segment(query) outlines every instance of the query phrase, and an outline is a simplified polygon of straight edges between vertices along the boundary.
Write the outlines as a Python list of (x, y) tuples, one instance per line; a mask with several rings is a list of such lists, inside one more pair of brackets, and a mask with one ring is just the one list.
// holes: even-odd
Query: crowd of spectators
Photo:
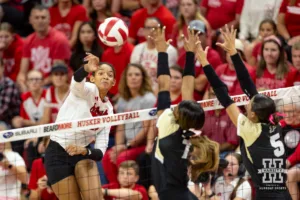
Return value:
[[(219, 30), (227, 24), (238, 29), (236, 47), (259, 91), (300, 85), (300, 0), (199, 0), (124, 0), (9, 0), (0, 0), (0, 130), (19, 128), (56, 122), (56, 116), (68, 93), (72, 74), (83, 65), (83, 60), (87, 52), (99, 56), (101, 61), (110, 63), (116, 68), (116, 83), (109, 93), (109, 97), (114, 106), (115, 113), (127, 112), (156, 107), (157, 93), (157, 53), (153, 41), (147, 38), (158, 25), (166, 27), (166, 37), (173, 40), (168, 50), (171, 78), (170, 89), (172, 104), (178, 104), (181, 100), (182, 69), (185, 61), (185, 52), (183, 46), (183, 35), (187, 35), (187, 27), (199, 32), (199, 38), (203, 47), (209, 46), (208, 60), (227, 87), (230, 95), (242, 94), (230, 56), (226, 54), (215, 44), (223, 40)], [(152, 150), (154, 139), (157, 134), (154, 120), (121, 125), (112, 128), (108, 150), (99, 166), (104, 195), (129, 200), (128, 193), (123, 189), (130, 188), (130, 195), (136, 195), (141, 199), (157, 199), (155, 188), (151, 186), (150, 159), (149, 154)], [(4, 156), (0, 163), (0, 199), (57, 199), (49, 186), (43, 163), (43, 155), (50, 139), (46, 137), (0, 144), (0, 154)], [(219, 170), (220, 176), (211, 187), (221, 199), (250, 199), (254, 197), (251, 181), (251, 177), (243, 178), (245, 172), (241, 171), (242, 161), (239, 155), (233, 152), (238, 151), (239, 141), (236, 128), (222, 109), (207, 112), (205, 124), (201, 133), (220, 143), (220, 157), (228, 161), (228, 167)], [(108, 17), (118, 17), (124, 20), (130, 29), (128, 39), (122, 46), (108, 47), (99, 40), (97, 33), (98, 26)], [(288, 186), (294, 200), (299, 198), (299, 189), (297, 184), (300, 180), (299, 172), (295, 166), (300, 162), (300, 148), (297, 144), (291, 148), (288, 144), (288, 174), (289, 182)], [(300, 126), (300, 107), (297, 100), (284, 99), (279, 111), (285, 113), (284, 122), (291, 131), (298, 131)], [(194, 99), (199, 100), (216, 98), (214, 92), (209, 85), (200, 63), (195, 62), (196, 73)], [(202, 184), (189, 183), (190, 190), (199, 196), (203, 195)]]

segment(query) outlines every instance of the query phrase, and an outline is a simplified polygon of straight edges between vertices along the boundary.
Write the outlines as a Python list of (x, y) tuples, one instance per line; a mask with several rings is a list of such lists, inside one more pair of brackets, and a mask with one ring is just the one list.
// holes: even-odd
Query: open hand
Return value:
[(209, 48), (208, 45), (205, 49), (204, 51), (203, 48), (200, 42), (197, 46), (196, 56), (197, 60), (201, 63), (202, 67), (203, 67), (209, 64), (208, 59), (207, 61), (207, 56)]
[(160, 52), (166, 52), (169, 45), (172, 40), (170, 39), (167, 41), (166, 42), (165, 35), (165, 31), (166, 27), (165, 26), (161, 29), (160, 25), (159, 24), (157, 28), (152, 30), (152, 36), (148, 36), (154, 43), (157, 51)]
[(89, 72), (94, 72), (98, 70), (99, 66), (99, 63), (100, 61), (98, 57), (90, 53), (86, 53), (87, 55), (84, 59), (84, 61), (88, 61), (88, 63), (84, 65), (84, 67), (85, 71), (91, 73)]
[(70, 156), (79, 155), (86, 155), (88, 153), (86, 148), (81, 146), (73, 145), (68, 145), (65, 150), (66, 150), (66, 151)]
[(224, 43), (216, 43), (216, 45), (222, 48), (231, 55), (233, 55), (237, 53), (235, 46), (236, 32), (237, 31), (232, 25), (230, 31), (227, 25), (225, 25), (225, 29), (224, 30), (220, 29), (220, 31), (223, 37), (224, 41)]
[(184, 42), (184, 48), (186, 52), (195, 52), (197, 48), (197, 45), (201, 44), (200, 43), (199, 37), (199, 33), (193, 30), (189, 27), (187, 28), (188, 38), (187, 38), (182, 34), (181, 36)]

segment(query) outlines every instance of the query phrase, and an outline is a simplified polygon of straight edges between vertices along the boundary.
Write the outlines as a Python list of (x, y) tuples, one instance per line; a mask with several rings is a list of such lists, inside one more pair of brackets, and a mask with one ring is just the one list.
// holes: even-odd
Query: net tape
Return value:
[[(113, 126), (123, 124), (144, 121), (154, 119), (156, 118), (156, 107), (151, 109), (147, 109), (129, 112), (110, 115), (104, 116), (94, 117), (85, 119), (73, 120), (74, 121), (56, 123), (34, 126), (22, 128), (3, 131), (0, 132), (0, 143), (7, 142), (22, 140), (39, 137), (43, 137), (48, 136), (53, 133), (58, 133), (76, 131), (86, 130), (109, 126)], [(278, 100), (285, 97), (300, 96), (300, 86), (295, 86), (293, 87), (276, 89), (272, 90), (268, 90), (260, 92), (270, 97), (274, 100)], [(199, 101), (199, 102), (205, 111), (219, 109), (223, 108), (217, 99), (210, 99), (208, 100)], [(230, 97), (236, 102), (239, 107), (245, 105), (249, 102), (249, 98), (243, 94)]]

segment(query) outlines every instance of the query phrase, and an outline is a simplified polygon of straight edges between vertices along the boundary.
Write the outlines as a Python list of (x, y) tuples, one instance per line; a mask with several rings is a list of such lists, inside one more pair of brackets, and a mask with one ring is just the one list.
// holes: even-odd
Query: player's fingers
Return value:
[(164, 37), (165, 37), (165, 33), (166, 27), (165, 25), (161, 30), (161, 36)]
[(237, 29), (235, 29), (233, 33), (233, 37), (235, 40), (236, 37)]
[(205, 49), (205, 53), (207, 56), (209, 48), (209, 47), (208, 45)]
[(172, 39), (170, 39), (167, 41), (167, 45), (170, 45), (172, 41)]

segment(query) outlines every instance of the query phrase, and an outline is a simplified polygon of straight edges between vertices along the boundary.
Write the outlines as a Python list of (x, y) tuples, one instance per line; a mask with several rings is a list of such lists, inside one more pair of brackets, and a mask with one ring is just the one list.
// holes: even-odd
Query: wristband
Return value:
[(159, 52), (158, 55), (157, 73), (157, 77), (159, 77), (161, 75), (169, 75), (170, 77), (170, 73), (168, 61), (168, 54), (164, 52)]
[(183, 76), (195, 76), (195, 56), (193, 52), (186, 52), (185, 68), (184, 69)]
[(88, 151), (86, 155), (89, 159), (96, 161), (101, 161), (103, 157), (103, 154), (101, 150), (99, 149), (91, 149), (87, 148), (87, 152)]

